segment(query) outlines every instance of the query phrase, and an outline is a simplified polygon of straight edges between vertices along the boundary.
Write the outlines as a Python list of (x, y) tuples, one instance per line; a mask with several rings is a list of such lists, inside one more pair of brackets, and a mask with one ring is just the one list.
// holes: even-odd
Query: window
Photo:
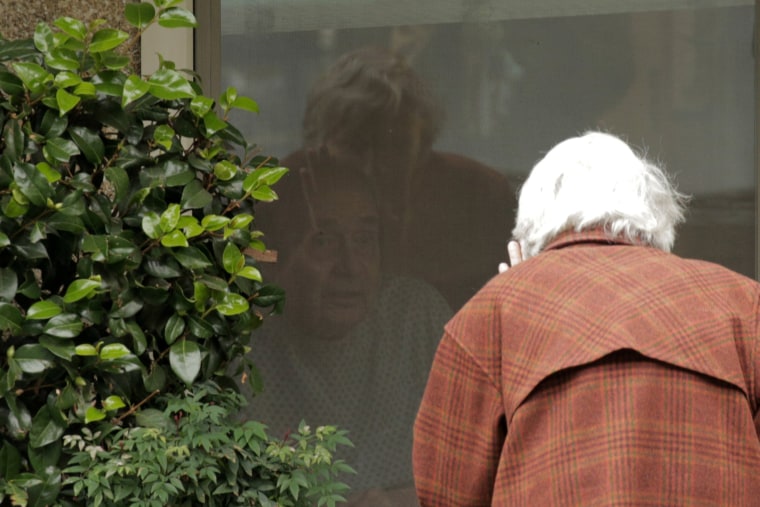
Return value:
[[(430, 347), (395, 342), (388, 336), (402, 331), (397, 319), (409, 318), (415, 332), (426, 333), (442, 320), (437, 291), (454, 311), (493, 273), (511, 229), (511, 200), (535, 161), (556, 142), (589, 129), (603, 129), (622, 136), (664, 164), (676, 178), (681, 190), (693, 196), (686, 225), (680, 230), (675, 249), (678, 254), (716, 262), (754, 278), (757, 274), (757, 195), (754, 33), (755, 3), (750, 0), (721, 1), (655, 0), (634, 3), (621, 0), (545, 0), (541, 1), (393, 0), (221, 0), (220, 4), (200, 2), (218, 20), (219, 62), (208, 56), (198, 62), (212, 74), (214, 86), (232, 86), (261, 103), (261, 114), (235, 120), (246, 136), (268, 153), (293, 163), (294, 174), (321, 158), (307, 147), (327, 144), (372, 157), (372, 163), (396, 168), (420, 165), (416, 171), (388, 172), (393, 182), (417, 189), (410, 194), (375, 189), (380, 216), (411, 207), (420, 218), (412, 238), (393, 232), (393, 221), (382, 231), (380, 272), (406, 274), (413, 282), (379, 290), (389, 312), (364, 333), (380, 333), (399, 351), (422, 358), (405, 366), (424, 370)], [(395, 359), (364, 344), (343, 353), (333, 340), (321, 350), (335, 368), (352, 371), (331, 380), (362, 384), (340, 388), (304, 366), (281, 368), (304, 391), (309, 382), (325, 382), (303, 396), (327, 396), (320, 404), (342, 399), (318, 416), (353, 419), (366, 427), (352, 433), (366, 448), (357, 447), (360, 488), (409, 486), (408, 464), (364, 458), (387, 447), (398, 447), (397, 457), (405, 455), (409, 434), (394, 442), (393, 427), (409, 428), (416, 392), (420, 378), (390, 379), (374, 370), (390, 367)], [(333, 132), (327, 137), (303, 128), (310, 92), (322, 75), (345, 55), (367, 47), (389, 48), (401, 55), (417, 78), (413, 106), (398, 107), (411, 115), (361, 114), (359, 106), (368, 104), (367, 96), (342, 106), (330, 101), (306, 123)], [(326, 294), (337, 307), (335, 319), (350, 317), (353, 297), (362, 297), (360, 289), (349, 284)], [(377, 383), (390, 382), (398, 399), (383, 400), (368, 408), (356, 400), (378, 395)], [(300, 403), (295, 398), (273, 402), (272, 410), (286, 410), (285, 403)], [(367, 160), (331, 161), (366, 168)], [(457, 213), (428, 204), (448, 202)], [(416, 218), (398, 214), (396, 225)], [(374, 358), (374, 368), (361, 364), (362, 358)], [(350, 247), (343, 244), (345, 259), (350, 263)], [(398, 308), (401, 300), (415, 309)], [(432, 141), (431, 155), (424, 149)]]

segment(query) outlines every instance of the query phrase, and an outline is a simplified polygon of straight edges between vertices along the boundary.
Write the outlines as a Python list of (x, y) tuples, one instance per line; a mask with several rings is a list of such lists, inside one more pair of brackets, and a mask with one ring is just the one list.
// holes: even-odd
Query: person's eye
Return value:
[(359, 231), (353, 235), (353, 240), (354, 244), (360, 247), (366, 248), (375, 246), (378, 242), (378, 235), (377, 231), (373, 230), (369, 230), (365, 231)]
[(332, 247), (335, 243), (335, 236), (331, 234), (322, 232), (319, 232), (311, 238), (311, 247), (319, 249), (328, 249)]

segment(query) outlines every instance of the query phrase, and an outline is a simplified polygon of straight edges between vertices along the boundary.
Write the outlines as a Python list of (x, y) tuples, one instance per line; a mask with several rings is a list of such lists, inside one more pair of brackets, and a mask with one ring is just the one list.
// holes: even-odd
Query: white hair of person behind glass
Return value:
[(664, 170), (640, 156), (625, 142), (609, 133), (589, 132), (581, 136), (568, 139), (556, 145), (535, 165), (520, 191), (518, 211), (513, 236), (522, 245), (524, 259), (537, 254), (560, 233), (569, 230), (582, 231), (603, 227), (611, 237), (623, 236), (632, 242), (649, 245), (670, 252), (674, 243), (676, 226), (683, 221), (686, 196), (677, 191)]

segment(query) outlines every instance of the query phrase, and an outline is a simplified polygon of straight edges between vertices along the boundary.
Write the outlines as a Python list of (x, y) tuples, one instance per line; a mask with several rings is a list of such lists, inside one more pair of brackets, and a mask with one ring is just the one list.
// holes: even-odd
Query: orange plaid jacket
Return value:
[(543, 253), (493, 278), (446, 326), (415, 423), (413, 459), (416, 489), (422, 507), (509, 506), (660, 506), (665, 505), (760, 506), (760, 284), (712, 263), (682, 259), (655, 249), (607, 239), (601, 231), (562, 234)]

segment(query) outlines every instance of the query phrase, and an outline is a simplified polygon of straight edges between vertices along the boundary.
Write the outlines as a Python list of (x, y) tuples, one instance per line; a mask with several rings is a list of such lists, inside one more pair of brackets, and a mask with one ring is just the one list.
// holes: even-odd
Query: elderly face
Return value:
[(340, 339), (366, 316), (372, 304), (380, 283), (379, 220), (375, 204), (366, 193), (359, 190), (337, 189), (322, 189), (318, 201), (312, 203), (313, 221), (300, 242), (291, 251), (283, 252), (283, 263), (280, 267), (279, 282), (287, 292), (287, 313), (307, 335), (323, 339)]

